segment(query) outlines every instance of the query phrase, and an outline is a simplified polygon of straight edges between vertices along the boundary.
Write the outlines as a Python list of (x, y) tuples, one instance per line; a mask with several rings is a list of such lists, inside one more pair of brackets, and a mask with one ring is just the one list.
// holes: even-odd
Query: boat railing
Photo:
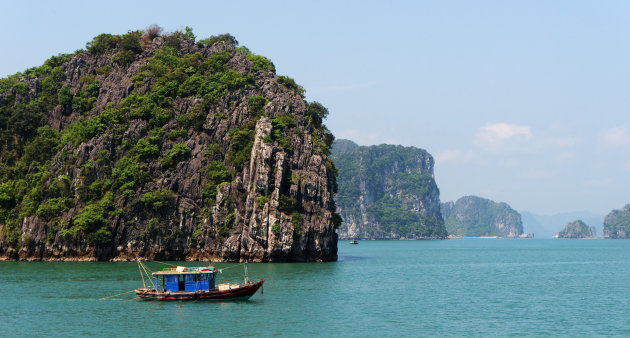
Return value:
[(169, 268), (164, 268), (159, 271), (160, 272), (209, 272), (217, 270), (215, 268), (211, 266), (203, 267), (185, 267), (181, 266), (183, 267)]

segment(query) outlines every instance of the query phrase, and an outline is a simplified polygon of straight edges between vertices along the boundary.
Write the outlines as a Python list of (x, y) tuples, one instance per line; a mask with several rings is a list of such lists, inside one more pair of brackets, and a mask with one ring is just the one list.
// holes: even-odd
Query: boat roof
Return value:
[(189, 267), (179, 266), (175, 268), (170, 268), (152, 273), (152, 275), (169, 275), (190, 274), (208, 274), (216, 272), (216, 270), (213, 266), (199, 267)]

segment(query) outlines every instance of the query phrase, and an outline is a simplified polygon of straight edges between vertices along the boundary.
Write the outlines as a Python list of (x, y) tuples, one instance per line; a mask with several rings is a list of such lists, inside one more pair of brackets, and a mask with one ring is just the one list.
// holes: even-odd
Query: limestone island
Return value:
[(122, 35), (101, 34), (75, 53), (53, 56), (42, 65), (0, 80), (0, 260), (93, 260), (98, 261), (148, 259), (276, 262), (295, 261), (335, 261), (337, 257), (337, 228), (342, 223), (333, 199), (337, 189), (335, 166), (329, 156), (334, 137), (323, 123), (329, 111), (319, 103), (305, 101), (305, 89), (288, 76), (278, 75), (272, 61), (247, 49), (228, 33), (197, 40), (191, 29), (163, 34), (157, 25), (142, 31), (131, 31)]
[(456, 201), (443, 203), (441, 205), (441, 211), (445, 221), (445, 225), (449, 233), (451, 238), (533, 238), (534, 234), (527, 234), (523, 233), (523, 228), (520, 214), (509, 206), (507, 203), (498, 203), (491, 200), (475, 196), (464, 196)]
[(568, 238), (572, 239), (579, 238), (594, 238), (594, 233), (593, 229), (580, 220), (576, 220), (576, 221), (568, 223), (563, 229), (554, 236), (554, 238)]

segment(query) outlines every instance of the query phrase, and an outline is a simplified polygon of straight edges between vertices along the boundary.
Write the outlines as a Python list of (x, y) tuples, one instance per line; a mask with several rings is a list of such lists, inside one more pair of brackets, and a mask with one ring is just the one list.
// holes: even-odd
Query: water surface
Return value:
[[(339, 241), (339, 263), (297, 263), (249, 264), (250, 278), (267, 278), (263, 294), (258, 293), (248, 301), (232, 302), (163, 302), (137, 300), (132, 293), (105, 300), (98, 299), (131, 290), (142, 285), (137, 265), (133, 263), (55, 262), (0, 262), (0, 320), (3, 336), (38, 335), (106, 336), (153, 335), (166, 336), (229, 335), (260, 336), (463, 336), (514, 335), (555, 336), (630, 335), (630, 241), (616, 240), (489, 239), (455, 239), (446, 241), (361, 241), (358, 246)], [(239, 280), (243, 276), (242, 267), (235, 264), (217, 263), (218, 268), (234, 267), (224, 271), (217, 279)], [(161, 265), (149, 263), (149, 268), (158, 269)]]

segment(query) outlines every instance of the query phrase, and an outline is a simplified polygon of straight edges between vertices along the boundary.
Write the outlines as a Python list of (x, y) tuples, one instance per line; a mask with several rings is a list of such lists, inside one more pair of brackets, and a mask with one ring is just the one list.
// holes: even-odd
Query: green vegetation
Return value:
[(251, 69), (252, 71), (269, 70), (267, 71), (275, 72), (275, 67), (273, 63), (268, 59), (263, 56), (251, 54), (249, 54), (245, 57), (254, 64), (253, 65)]
[(190, 154), (191, 149), (185, 145), (180, 143), (179, 144), (175, 144), (173, 148), (160, 160), (160, 163), (163, 167), (171, 169), (179, 162), (187, 158)]
[(214, 160), (209, 163), (206, 167), (205, 171), (207, 182), (204, 186), (202, 192), (207, 204), (212, 204), (216, 198), (217, 192), (217, 187), (222, 183), (227, 182), (231, 182), (232, 178), (232, 174), (225, 166), (222, 161), (218, 160)]
[(304, 217), (301, 213), (297, 212), (293, 212), (291, 215), (292, 223), (294, 227), (294, 229), (293, 234), (294, 238), (298, 238), (302, 235), (303, 231), (302, 231), (304, 219)]
[(286, 213), (291, 213), (300, 209), (300, 206), (296, 198), (291, 197), (284, 195), (280, 195), (279, 199), (279, 203), (278, 210), (279, 210)]
[(236, 38), (229, 34), (221, 34), (219, 35), (210, 37), (199, 41), (198, 44), (203, 45), (212, 45), (216, 43), (225, 43), (234, 47), (238, 45), (238, 40), (237, 42)]
[(67, 229), (63, 229), (59, 232), (63, 238), (78, 240), (85, 237), (90, 244), (108, 244), (111, 240), (111, 234), (107, 219), (109, 214), (115, 210), (115, 205), (113, 201), (113, 195), (110, 191), (98, 202), (86, 205), (72, 220), (72, 226)]
[(219, 239), (223, 238), (227, 238), (233, 230), (233, 226), (236, 219), (236, 213), (232, 212), (225, 216), (224, 224), (220, 226), (217, 227), (217, 236)]
[(117, 48), (121, 40), (120, 36), (117, 36), (109, 34), (101, 34), (96, 37), (90, 42), (86, 44), (86, 48), (89, 53), (94, 54), (102, 54), (113, 49)]
[(292, 90), (303, 98), (305, 97), (305, 92), (306, 92), (304, 88), (296, 83), (295, 80), (287, 76), (278, 76), (278, 82), (283, 85), (290, 90)]
[(447, 233), (443, 227), (438, 227), (432, 225), (439, 224), (439, 220), (431, 220), (434, 222), (429, 222), (426, 218), (419, 214), (405, 208), (400, 200), (396, 198), (385, 196), (368, 207), (368, 215), (378, 221), (380, 236), (385, 237), (395, 234), (401, 234), (408, 237), (433, 237), (445, 237)]
[(245, 162), (249, 160), (254, 142), (255, 132), (255, 123), (249, 123), (239, 128), (235, 128), (230, 131), (231, 141), (228, 153), (228, 158), (233, 165), (238, 168), (242, 168)]
[(398, 172), (400, 173), (393, 174), (391, 178), (393, 184), (392, 185), (394, 189), (416, 196), (422, 200), (428, 192), (432, 190), (436, 190), (437, 186), (432, 175), (426, 172), (420, 173), (422, 174), (403, 172)]
[(271, 232), (277, 237), (280, 237), (281, 233), (280, 224), (278, 223), (274, 223), (271, 228)]
[(292, 128), (296, 127), (297, 125), (294, 118), (289, 115), (280, 115), (272, 119), (272, 131), (270, 137), (270, 142), (277, 141), (280, 146), (288, 152), (292, 152), (292, 147), (290, 141), (285, 136), (285, 132)]
[(173, 141), (186, 136), (188, 132), (186, 129), (182, 128), (177, 128), (179, 129), (175, 129), (169, 132), (168, 137), (170, 140), (174, 140)]
[(123, 195), (131, 197), (135, 194), (135, 188), (151, 181), (152, 178), (146, 166), (140, 163), (132, 156), (126, 156), (116, 163), (116, 165), (112, 171), (112, 188), (122, 193)]
[(307, 104), (306, 118), (311, 121), (316, 128), (320, 128), (322, 126), (323, 120), (327, 117), (329, 113), (328, 109), (318, 102), (312, 102)]
[(261, 96), (253, 96), (248, 99), (248, 103), (250, 111), (254, 116), (259, 117), (263, 115), (264, 113), (264, 108), (268, 101), (265, 97)]
[(258, 196), (256, 199), (257, 204), (260, 209), (263, 209), (265, 205), (269, 200), (269, 198), (265, 196)]
[(145, 193), (141, 199), (141, 202), (145, 204), (146, 207), (154, 211), (158, 211), (171, 208), (174, 204), (175, 200), (174, 192), (170, 190), (166, 189), (160, 189), (156, 191), (152, 191)]
[(68, 210), (72, 201), (70, 198), (60, 197), (49, 199), (40, 204), (36, 212), (36, 214), (46, 220), (50, 220), (56, 217), (58, 217), (64, 212)]
[(142, 33), (141, 31), (131, 31), (126, 34), (119, 36), (108, 34), (102, 34), (96, 37), (90, 42), (86, 46), (87, 51), (92, 54), (97, 55), (115, 50), (119, 50), (117, 54), (114, 55), (113, 62), (121, 66), (126, 66), (135, 60), (137, 54), (142, 53), (142, 48), (140, 40)]
[(197, 226), (197, 227), (193, 233), (193, 238), (198, 239), (200, 238), (203, 233), (202, 224), (204, 223), (199, 223)]
[(233, 225), (236, 218), (236, 214), (232, 212), (226, 216), (224, 223), (225, 227), (229, 228), (231, 229)]

